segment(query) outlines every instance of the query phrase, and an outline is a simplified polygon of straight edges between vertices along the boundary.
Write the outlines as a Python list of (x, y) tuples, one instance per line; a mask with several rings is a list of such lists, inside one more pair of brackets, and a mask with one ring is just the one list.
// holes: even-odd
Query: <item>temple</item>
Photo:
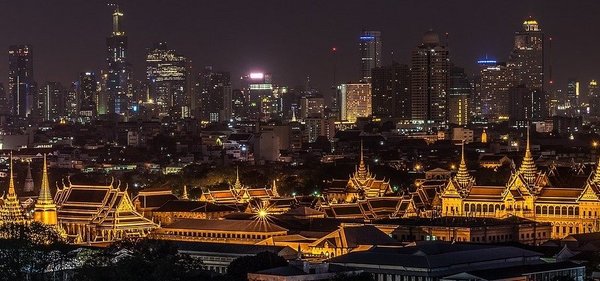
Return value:
[(389, 181), (376, 179), (375, 175), (370, 172), (364, 161), (363, 145), (361, 140), (360, 162), (354, 173), (350, 176), (348, 180), (334, 179), (325, 189), (323, 193), (327, 201), (333, 203), (347, 203), (354, 202), (368, 198), (374, 198), (383, 196), (392, 193), (392, 190)]
[(253, 200), (259, 201), (265, 203), (274, 198), (279, 197), (275, 183), (271, 188), (250, 188), (242, 184), (239, 177), (239, 167), (236, 171), (236, 179), (235, 183), (225, 190), (210, 190), (210, 189), (203, 191), (199, 199), (197, 200), (218, 204), (226, 204), (247, 203)]
[[(51, 195), (49, 184), (47, 168), (47, 164), (46, 155), (44, 155), (43, 170), (40, 191), (39, 195), (35, 204), (34, 211), (34, 221), (53, 226), (57, 225), (57, 208)], [(31, 174), (29, 170), (28, 175)]]
[(58, 224), (66, 233), (69, 239), (76, 243), (90, 243), (109, 242), (130, 237), (144, 237), (159, 226), (137, 212), (126, 190), (121, 190), (120, 185), (114, 186), (113, 181), (108, 185), (87, 185), (73, 184), (69, 181), (60, 188), (55, 195), (58, 217)]
[(24, 223), (28, 221), (25, 216), (16, 193), (14, 181), (13, 166), (12, 153), (10, 159), (9, 185), (7, 195), (2, 197), (2, 205), (0, 209), (0, 223)]
[(442, 207), (441, 216), (450, 216), (483, 217), (503, 218), (514, 216), (541, 222), (547, 222), (552, 224), (552, 238), (561, 238), (571, 234), (595, 232), (599, 230), (600, 226), (597, 219), (600, 208), (600, 161), (596, 169), (588, 178), (583, 186), (573, 186), (572, 181), (565, 183), (555, 179), (537, 168), (530, 147), (530, 139), (528, 130), (526, 147), (524, 157), (519, 169), (513, 171), (505, 186), (490, 186), (478, 185), (473, 177), (469, 175), (464, 158), (464, 147), (461, 156), (461, 162), (458, 173), (448, 182), (446, 187), (441, 193)]

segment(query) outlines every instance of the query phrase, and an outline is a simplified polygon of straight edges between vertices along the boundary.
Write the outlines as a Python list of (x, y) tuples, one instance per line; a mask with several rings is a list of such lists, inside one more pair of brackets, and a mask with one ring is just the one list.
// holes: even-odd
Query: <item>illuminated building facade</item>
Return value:
[(78, 243), (110, 242), (130, 237), (144, 237), (159, 226), (137, 212), (126, 190), (121, 190), (121, 186), (114, 186), (112, 181), (109, 185), (81, 185), (68, 182), (58, 189), (54, 198), (57, 209), (58, 224), (66, 233), (69, 240)]
[(153, 94), (151, 94), (155, 102), (160, 108), (160, 116), (172, 116), (175, 118), (180, 118), (189, 117), (190, 103), (190, 98), (187, 94), (188, 92), (186, 78), (187, 80), (187, 58), (171, 50), (165, 42), (158, 42), (146, 53), (146, 77), (151, 87)]
[(539, 121), (544, 120), (547, 116), (546, 97), (540, 89), (531, 90), (522, 85), (509, 88), (509, 115), (512, 124), (524, 126), (530, 121)]
[(211, 122), (228, 121), (231, 117), (232, 89), (231, 87), (230, 74), (229, 72), (214, 72), (211, 66), (207, 66), (199, 75), (198, 83), (196, 85), (196, 99), (200, 101), (200, 112), (202, 120), (207, 120)]
[(482, 67), (480, 77), (479, 95), (481, 100), (481, 110), (482, 116), (493, 121), (508, 119), (509, 107), (509, 89), (517, 84), (518, 79), (515, 67), (513, 65), (488, 61), (479, 61)]
[(225, 190), (207, 190), (202, 193), (198, 200), (200, 201), (218, 204), (226, 204), (247, 203), (251, 201), (267, 202), (273, 198), (280, 197), (275, 184), (269, 188), (249, 188), (241, 183), (239, 176), (239, 168), (236, 172), (236, 179), (235, 183)]
[(33, 49), (31, 45), (13, 45), (9, 47), (8, 92), (8, 102), (12, 115), (20, 117), (27, 117), (32, 113), (36, 99), (36, 86), (34, 81), (33, 64)]
[(455, 67), (451, 67), (450, 72), (449, 80), (448, 103), (448, 123), (463, 126), (469, 123), (471, 116), (471, 108), (472, 86), (463, 68)]
[(588, 96), (590, 107), (590, 113), (595, 116), (600, 116), (600, 90), (598, 86), (598, 82), (595, 80), (591, 80), (588, 85)]
[(565, 105), (568, 108), (575, 109), (579, 108), (580, 104), (580, 82), (575, 79), (569, 79), (567, 86)]
[(415, 49), (412, 53), (411, 60), (411, 81), (410, 85), (412, 119), (432, 121), (442, 123), (447, 122), (447, 102), (449, 70), (449, 53), (447, 47), (441, 42), (438, 34), (432, 31), (427, 31), (424, 36), (422, 44)]
[(324, 98), (321, 96), (307, 96), (300, 99), (300, 117), (304, 120), (310, 117), (315, 118), (319, 118), (324, 116), (324, 112), (325, 104)]
[(373, 116), (381, 118), (389, 117), (393, 117), (405, 119), (410, 119), (411, 115), (411, 108), (409, 88), (410, 86), (410, 71), (408, 66), (403, 64), (394, 63), (389, 66), (379, 67), (372, 69), (372, 77), (371, 81), (372, 89), (372, 104)]
[(273, 86), (270, 73), (254, 72), (242, 77), (243, 90), (242, 91), (244, 98), (244, 111), (245, 115), (240, 115), (249, 120), (255, 120), (268, 121), (271, 117), (272, 113), (277, 110), (277, 101), (273, 94)]
[(370, 83), (372, 75), (371, 71), (375, 68), (381, 66), (382, 56), (382, 52), (381, 31), (363, 31), (359, 38), (359, 46), (361, 59), (360, 66), (360, 72), (361, 82)]
[(128, 46), (128, 39), (125, 33), (121, 28), (121, 20), (123, 13), (116, 5), (112, 15), (113, 29), (111, 36), (106, 39), (107, 49), (107, 62), (106, 93), (106, 114), (128, 115), (130, 92), (130, 84), (131, 66), (127, 60)]
[(529, 89), (533, 90), (538, 89), (542, 91), (544, 90), (544, 34), (540, 28), (537, 20), (532, 17), (530, 17), (523, 22), (523, 29), (515, 34), (514, 42), (514, 46), (509, 59), (510, 63), (515, 65), (518, 70), (519, 78), (518, 84), (523, 84)]
[(97, 115), (98, 112), (97, 107), (97, 103), (99, 91), (99, 84), (95, 73), (89, 72), (80, 73), (78, 89), (79, 105), (79, 114), (80, 118), (90, 119), (94, 119)]
[(372, 113), (372, 105), (371, 84), (365, 83), (355, 83), (353, 84), (342, 84), (339, 91), (340, 95), (341, 116), (341, 120), (352, 122), (356, 122), (357, 118), (362, 117), (369, 117)]
[(519, 169), (512, 174), (505, 186), (482, 186), (476, 184), (476, 179), (469, 174), (464, 159), (464, 149), (462, 156), (460, 166), (457, 173), (449, 182), (441, 194), (442, 204), (441, 215), (447, 216), (485, 217), (502, 218), (509, 216), (515, 216), (539, 222), (546, 222), (552, 224), (552, 231), (551, 238), (561, 238), (570, 234), (596, 232), (600, 227), (598, 223), (600, 208), (600, 164), (587, 180), (583, 186), (564, 186), (556, 184), (550, 175), (537, 169), (530, 148), (528, 135), (524, 158)]

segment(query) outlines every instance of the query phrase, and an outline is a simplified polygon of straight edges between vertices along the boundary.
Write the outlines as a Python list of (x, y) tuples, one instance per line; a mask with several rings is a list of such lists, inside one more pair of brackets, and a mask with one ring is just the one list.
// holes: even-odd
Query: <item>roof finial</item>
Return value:
[(10, 155), (10, 170), (9, 187), (7, 196), (16, 196), (14, 180), (13, 169), (13, 155), (11, 150)]
[(519, 170), (519, 173), (523, 174), (523, 175), (525, 179), (529, 184), (533, 184), (536, 178), (537, 174), (537, 167), (535, 166), (535, 162), (532, 155), (530, 147), (530, 128), (528, 124), (527, 131), (527, 139), (525, 155), (523, 161)]
[(361, 180), (366, 180), (366, 179), (368, 175), (368, 171), (364, 162), (364, 156), (363, 141), (361, 138), (360, 155), (360, 159), (359, 166), (357, 170), (357, 178)]
[(468, 172), (468, 171), (465, 159), (465, 142), (463, 139), (461, 146), (461, 159), (457, 173), (455, 178), (457, 182), (461, 185), (464, 185), (468, 184), (471, 180), (471, 178)]
[(183, 190), (181, 198), (183, 200), (189, 200), (188, 192), (187, 189), (187, 185), (183, 185)]

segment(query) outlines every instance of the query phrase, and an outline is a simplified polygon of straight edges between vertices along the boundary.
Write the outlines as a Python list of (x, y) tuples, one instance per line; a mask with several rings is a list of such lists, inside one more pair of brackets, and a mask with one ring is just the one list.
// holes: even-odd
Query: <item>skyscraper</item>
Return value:
[(449, 53), (447, 47), (440, 42), (439, 35), (432, 31), (427, 31), (424, 36), (422, 44), (415, 49), (412, 53), (411, 64), (411, 97), (412, 119), (433, 121), (436, 122), (447, 122), (447, 98), (448, 86), (449, 64)]
[(244, 97), (246, 101), (245, 108), (246, 115), (245, 117), (250, 120), (261, 120), (266, 121), (270, 119), (271, 109), (273, 94), (273, 86), (270, 73), (254, 72), (242, 77), (242, 85)]
[(176, 118), (190, 117), (184, 115), (185, 111), (189, 113), (190, 99), (187, 94), (187, 59), (168, 47), (166, 43), (162, 42), (155, 44), (152, 48), (147, 51), (146, 59), (147, 79), (151, 86), (154, 99), (161, 109), (161, 115), (170, 115)]
[(231, 114), (226, 112), (230, 112), (231, 105), (226, 109), (227, 102), (231, 103), (231, 90), (230, 72), (215, 72), (211, 66), (207, 66), (201, 73), (200, 71), (198, 82), (196, 86), (196, 95), (200, 102), (200, 116), (203, 120), (207, 120), (213, 122), (225, 121), (231, 118)]
[(14, 45), (9, 47), (9, 68), (8, 91), (8, 102), (10, 105), (11, 114), (20, 117), (28, 117), (32, 112), (36, 99), (36, 88), (33, 73), (33, 50), (31, 45)]
[(540, 121), (547, 117), (546, 101), (545, 96), (540, 89), (531, 90), (522, 84), (515, 87), (511, 87), (509, 91), (508, 115), (512, 124), (518, 127), (526, 127), (532, 121)]
[(373, 115), (377, 117), (389, 117), (407, 119), (411, 119), (411, 109), (409, 88), (410, 86), (410, 71), (408, 66), (394, 62), (392, 65), (372, 69), (372, 105)]
[(361, 60), (360, 65), (360, 75), (362, 82), (370, 82), (372, 76), (371, 72), (373, 68), (380, 67), (382, 54), (381, 49), (382, 48), (381, 35), (380, 31), (363, 31), (359, 38), (359, 44)]
[(537, 89), (544, 90), (544, 35), (541, 30), (537, 21), (532, 17), (530, 17), (523, 22), (523, 30), (516, 33), (514, 40), (514, 46), (510, 56), (509, 62), (513, 64), (517, 67), (519, 74), (519, 80), (518, 84), (524, 84), (526, 88), (534, 90)]
[(508, 119), (509, 111), (509, 89), (512, 87), (517, 85), (518, 79), (514, 65), (504, 63), (500, 63), (488, 61), (486, 64), (481, 63), (480, 81), (479, 94), (481, 101), (481, 108), (482, 116), (492, 121), (504, 120)]
[(99, 90), (97, 77), (96, 77), (95, 73), (89, 72), (80, 73), (78, 85), (78, 95), (79, 111), (78, 113), (80, 117), (89, 118), (95, 118), (97, 115), (97, 103)]
[(127, 60), (128, 39), (121, 27), (121, 19), (124, 15), (116, 4), (112, 15), (113, 19), (113, 30), (111, 36), (107, 38), (107, 62), (106, 93), (106, 114), (126, 115), (128, 112), (128, 104), (130, 85), (130, 72), (131, 67)]
[(48, 121), (54, 121), (66, 116), (66, 101), (67, 93), (65, 89), (60, 82), (47, 82), (39, 91), (39, 102), (40, 113), (43, 120)]
[(600, 116), (600, 91), (598, 87), (598, 82), (595, 80), (591, 80), (588, 85), (588, 98), (590, 106), (590, 113), (595, 116)]
[(575, 79), (569, 79), (567, 84), (566, 99), (566, 104), (565, 102), (566, 107), (572, 109), (576, 109), (579, 107), (580, 103), (579, 104), (580, 98), (580, 82)]
[(471, 81), (468, 78), (463, 68), (454, 66), (450, 68), (448, 99), (448, 119), (449, 123), (463, 126), (468, 124), (471, 116), (470, 113), (472, 89)]
[(372, 106), (371, 85), (368, 83), (355, 83), (353, 84), (341, 84), (339, 93), (340, 91), (341, 120), (345, 120), (351, 122), (356, 122), (357, 118), (362, 117), (369, 117), (372, 113)]

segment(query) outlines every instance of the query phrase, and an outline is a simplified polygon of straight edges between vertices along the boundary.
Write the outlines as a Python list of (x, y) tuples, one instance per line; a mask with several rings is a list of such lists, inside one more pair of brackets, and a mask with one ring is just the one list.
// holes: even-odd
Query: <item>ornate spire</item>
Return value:
[(520, 167), (518, 172), (524, 176), (524, 177), (530, 184), (534, 182), (536, 178), (538, 171), (533, 158), (530, 147), (530, 130), (528, 126), (527, 131), (527, 139), (525, 155), (522, 163)]
[(279, 197), (279, 196), (276, 183), (276, 179), (273, 179), (271, 190), (273, 194), (275, 197)]
[(32, 192), (34, 189), (34, 184), (31, 172), (31, 165), (29, 161), (28, 163), (28, 167), (27, 174), (24, 185), (23, 190), (25, 192)]
[(243, 186), (242, 185), (239, 178), (239, 166), (237, 166), (236, 171), (236, 180), (234, 185), (234, 189), (237, 190), (241, 190)]
[(363, 142), (361, 138), (360, 155), (360, 160), (356, 175), (358, 179), (362, 180), (366, 180), (368, 176), (368, 172), (369, 173), (364, 162), (364, 159)]
[(189, 197), (187, 189), (187, 185), (184, 185), (183, 188), (183, 190), (181, 198), (183, 200), (189, 200)]
[(15, 190), (13, 168), (12, 153), (11, 151), (10, 158), (10, 172), (9, 187), (7, 195), (4, 201), (0, 215), (0, 221), (17, 223), (21, 223), (25, 221), (23, 214), (20, 203), (17, 197)]
[(465, 157), (464, 148), (465, 144), (463, 140), (461, 147), (462, 145), (461, 152), (461, 161), (459, 165), (459, 168), (455, 177), (456, 181), (461, 185), (465, 185), (469, 183), (471, 181), (471, 177), (468, 172), (467, 166), (465, 161)]
[(41, 186), (39, 195), (35, 205), (34, 216), (34, 220), (43, 223), (51, 225), (57, 224), (56, 206), (53, 199), (51, 195), (49, 184), (48, 176), (46, 155), (44, 154), (43, 170)]
[(596, 169), (593, 176), (592, 181), (593, 182), (597, 185), (600, 185), (600, 158), (599, 158)]

